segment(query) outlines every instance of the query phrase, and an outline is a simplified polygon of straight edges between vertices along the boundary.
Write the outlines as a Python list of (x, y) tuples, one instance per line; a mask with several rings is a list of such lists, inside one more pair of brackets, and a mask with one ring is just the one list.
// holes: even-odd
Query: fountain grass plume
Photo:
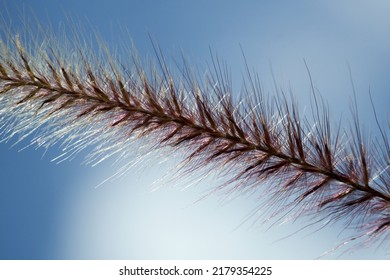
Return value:
[(18, 142), (30, 136), (31, 144), (46, 148), (61, 142), (63, 152), (61, 159), (70, 158), (88, 147), (94, 148), (87, 157), (90, 163), (95, 163), (112, 156), (130, 153), (133, 144), (141, 141), (148, 150), (168, 149), (174, 153), (182, 153), (184, 157), (181, 168), (182, 174), (217, 172), (225, 181), (215, 190), (241, 194), (248, 191), (260, 191), (264, 199), (259, 200), (263, 212), (275, 218), (290, 214), (293, 218), (308, 214), (316, 219), (343, 220), (346, 225), (355, 227), (356, 235), (351, 239), (362, 238), (372, 240), (388, 239), (390, 225), (390, 153), (387, 129), (379, 127), (382, 139), (371, 139), (362, 135), (357, 109), (353, 113), (354, 122), (348, 138), (341, 126), (332, 126), (328, 110), (321, 97), (312, 90), (312, 118), (301, 116), (295, 99), (281, 92), (272, 97), (264, 95), (258, 77), (247, 68), (240, 101), (233, 98), (230, 73), (217, 56), (212, 56), (212, 66), (200, 79), (186, 63), (175, 67), (169, 66), (157, 45), (154, 45), (157, 63), (151, 66), (139, 59), (134, 49), (129, 51), (129, 60), (125, 62), (112, 55), (101, 40), (97, 40), (101, 50), (96, 51), (76, 33), (71, 39), (46, 35), (45, 31), (41, 32), (38, 39), (30, 40), (25, 36), (14, 35), (9, 29), (2, 33), (0, 64), (0, 136), (4, 142), (19, 136)]

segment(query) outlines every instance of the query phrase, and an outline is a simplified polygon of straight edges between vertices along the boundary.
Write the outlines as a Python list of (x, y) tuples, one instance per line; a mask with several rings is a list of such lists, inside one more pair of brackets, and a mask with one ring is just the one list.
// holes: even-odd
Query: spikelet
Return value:
[(49, 40), (29, 45), (6, 31), (1, 42), (0, 73), (0, 137), (5, 141), (19, 135), (19, 142), (32, 134), (32, 145), (50, 147), (58, 142), (62, 143), (64, 152), (60, 160), (70, 158), (88, 147), (94, 147), (88, 158), (92, 164), (115, 155), (120, 156), (129, 152), (136, 141), (144, 141), (148, 149), (168, 148), (185, 156), (182, 169), (184, 173), (200, 171), (216, 170), (226, 181), (216, 189), (236, 193), (261, 189), (267, 197), (262, 209), (271, 212), (271, 216), (279, 216), (289, 212), (297, 216), (311, 214), (336, 221), (340, 219), (356, 227), (357, 236), (371, 239), (387, 239), (390, 227), (390, 152), (387, 132), (380, 127), (382, 138), (379, 142), (362, 137), (357, 113), (354, 117), (356, 122), (349, 141), (343, 138), (340, 127), (331, 127), (327, 109), (318, 95), (313, 93), (312, 119), (301, 117), (297, 105), (282, 94), (271, 99), (263, 94), (258, 78), (248, 70), (242, 93), (242, 103), (233, 100), (229, 74), (218, 59), (214, 57), (211, 72), (202, 80), (193, 75), (188, 65), (176, 70), (182, 75), (174, 75), (156, 46), (157, 66), (149, 71), (135, 54), (130, 64), (123, 64), (104, 51), (94, 55), (89, 55), (94, 50), (82, 48), (81, 44)]

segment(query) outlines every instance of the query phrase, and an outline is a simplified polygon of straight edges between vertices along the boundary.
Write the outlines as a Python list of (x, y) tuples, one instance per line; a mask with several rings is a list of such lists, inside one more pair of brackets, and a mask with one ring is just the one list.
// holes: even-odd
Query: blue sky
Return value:
[[(183, 190), (186, 182), (176, 182), (175, 187), (167, 183), (153, 192), (151, 185), (174, 167), (175, 159), (154, 157), (148, 159), (148, 164), (137, 166), (125, 176), (95, 188), (101, 182), (115, 173), (117, 167), (108, 161), (94, 167), (84, 165), (81, 155), (70, 161), (57, 164), (50, 161), (61, 152), (56, 148), (46, 151), (30, 147), (19, 152), (23, 144), (11, 148), (12, 142), (0, 144), (1, 185), (0, 190), (0, 259), (7, 259), (211, 259), (314, 259), (343, 240), (349, 233), (339, 236), (342, 226), (338, 224), (314, 233), (309, 229), (285, 239), (278, 240), (305, 226), (305, 220), (275, 226), (246, 223), (240, 225), (256, 205), (256, 197), (240, 197), (227, 203), (219, 196), (213, 196), (194, 204), (208, 189), (217, 186), (218, 180), (211, 178)], [(348, 68), (350, 64), (364, 126), (368, 130), (375, 126), (367, 92), (370, 86), (377, 112), (385, 124), (388, 112), (390, 82), (386, 74), (390, 72), (390, 37), (388, 33), (390, 5), (385, 1), (135, 1), (3, 1), (7, 9), (1, 9), (2, 16), (11, 18), (16, 29), (24, 17), (31, 17), (32, 12), (44, 27), (50, 25), (54, 31), (72, 21), (88, 32), (95, 29), (112, 49), (130, 41), (122, 35), (128, 32), (142, 58), (153, 57), (153, 49), (149, 35), (156, 41), (168, 57), (180, 57), (181, 53), (202, 72), (210, 61), (210, 49), (224, 59), (231, 70), (235, 88), (239, 89), (245, 65), (241, 52), (242, 47), (250, 67), (258, 72), (267, 94), (274, 94), (271, 67), (280, 88), (291, 89), (303, 108), (309, 106), (310, 83), (303, 59), (308, 63), (316, 87), (328, 102), (336, 123), (340, 115), (347, 119), (352, 91)], [(373, 247), (344, 253), (341, 258), (365, 259), (388, 258), (384, 250)], [(336, 254), (327, 257), (334, 258), (340, 255)]]

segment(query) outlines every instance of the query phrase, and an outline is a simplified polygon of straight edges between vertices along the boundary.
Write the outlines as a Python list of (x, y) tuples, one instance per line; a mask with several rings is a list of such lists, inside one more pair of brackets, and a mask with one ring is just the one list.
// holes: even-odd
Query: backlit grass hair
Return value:
[(328, 110), (317, 93), (312, 94), (312, 118), (302, 117), (294, 99), (280, 93), (272, 97), (264, 96), (258, 77), (247, 69), (239, 101), (233, 99), (230, 75), (217, 57), (212, 57), (212, 66), (202, 78), (198, 78), (186, 63), (176, 68), (170, 67), (156, 46), (156, 65), (151, 67), (137, 58), (134, 51), (129, 51), (129, 61), (120, 60), (103, 47), (97, 52), (76, 35), (70, 40), (40, 34), (41, 39), (28, 40), (29, 36), (18, 36), (8, 30), (1, 34), (0, 73), (0, 136), (5, 142), (19, 134), (19, 142), (31, 135), (31, 144), (46, 148), (62, 142), (63, 158), (69, 158), (88, 147), (94, 148), (88, 156), (90, 162), (95, 163), (114, 155), (122, 157), (131, 152), (133, 144), (140, 141), (150, 150), (169, 148), (174, 153), (183, 153), (182, 174), (214, 171), (226, 180), (215, 189), (230, 193), (261, 192), (266, 202), (261, 200), (261, 210), (275, 218), (290, 214), (294, 218), (303, 215), (312, 215), (317, 220), (344, 221), (346, 225), (356, 227), (356, 238), (386, 240), (390, 227), (390, 152), (387, 129), (380, 127), (381, 137), (379, 141), (362, 135), (357, 109), (353, 111), (354, 125), (348, 137), (344, 137), (345, 128), (332, 127)]

